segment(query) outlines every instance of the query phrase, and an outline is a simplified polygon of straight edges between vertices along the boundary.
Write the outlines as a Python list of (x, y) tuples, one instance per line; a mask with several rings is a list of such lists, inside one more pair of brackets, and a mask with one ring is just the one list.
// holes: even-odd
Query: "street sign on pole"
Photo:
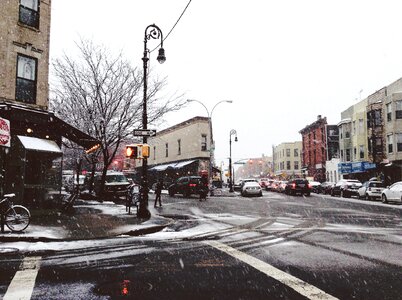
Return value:
[(151, 137), (156, 135), (156, 130), (144, 129), (136, 129), (134, 130), (133, 131), (133, 135), (136, 136), (142, 136)]

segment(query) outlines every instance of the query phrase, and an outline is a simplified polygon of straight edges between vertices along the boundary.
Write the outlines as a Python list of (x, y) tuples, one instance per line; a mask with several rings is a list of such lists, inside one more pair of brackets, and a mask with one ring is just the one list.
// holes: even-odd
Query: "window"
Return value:
[(364, 157), (364, 145), (360, 145), (359, 148), (359, 155), (360, 159), (363, 159)]
[(181, 139), (179, 139), (177, 140), (178, 150), (178, 155), (181, 155)]
[(291, 170), (291, 163), (292, 162), (288, 161), (286, 163), (287, 170)]
[(19, 13), (19, 22), (20, 22), (26, 25), (39, 29), (39, 0), (20, 0)]
[(153, 159), (156, 160), (156, 146), (153, 146)]
[(294, 161), (294, 170), (298, 170), (299, 168), (299, 162), (298, 161)]
[(353, 134), (356, 134), (356, 121), (353, 121)]
[(387, 121), (389, 122), (392, 121), (392, 103), (387, 103), (389, 104), (386, 104), (387, 117)]
[(36, 81), (37, 63), (37, 59), (19, 54), (18, 53), (17, 60), (17, 67), (16, 90), (16, 100), (18, 100), (27, 103), (36, 104)]
[(207, 135), (203, 134), (202, 133), (201, 140), (201, 151), (207, 151)]
[(300, 149), (294, 149), (294, 157), (298, 157), (299, 155), (299, 151), (298, 150)]
[(351, 124), (352, 123), (348, 123), (344, 125), (344, 128), (345, 138), (350, 138)]
[(364, 134), (364, 124), (363, 119), (359, 119), (359, 134)]
[(392, 135), (388, 135), (387, 137), (388, 153), (392, 153), (393, 151), (393, 146)]
[(357, 148), (355, 147), (353, 148), (354, 152), (354, 158), (357, 159)]
[(398, 133), (397, 135), (396, 133), (397, 150), (398, 152), (402, 152), (402, 133)]
[(350, 150), (352, 149), (346, 149), (346, 161), (351, 161), (351, 151)]
[(402, 119), (402, 100), (399, 100), (395, 101), (396, 106), (395, 113), (395, 118), (398, 119)]
[(341, 161), (344, 161), (344, 150), (341, 150)]
[(165, 146), (165, 156), (168, 157), (168, 143), (166, 143)]
[(286, 149), (286, 156), (289, 157), (290, 157), (290, 153), (291, 153), (290, 149)]

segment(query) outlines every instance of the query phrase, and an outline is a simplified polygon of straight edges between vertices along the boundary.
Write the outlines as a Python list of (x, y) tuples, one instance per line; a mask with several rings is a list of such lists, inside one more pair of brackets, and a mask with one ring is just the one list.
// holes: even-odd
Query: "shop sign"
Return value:
[(338, 173), (343, 174), (348, 174), (352, 172), (352, 164), (350, 163), (339, 163), (338, 166)]
[(9, 147), (10, 147), (11, 143), (10, 144), (11, 139), (10, 124), (9, 120), (2, 118), (0, 118), (0, 146)]

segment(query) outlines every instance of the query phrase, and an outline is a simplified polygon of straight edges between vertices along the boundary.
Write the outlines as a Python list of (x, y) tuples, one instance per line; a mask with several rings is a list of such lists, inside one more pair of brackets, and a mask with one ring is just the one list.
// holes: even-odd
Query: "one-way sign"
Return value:
[(136, 136), (146, 136), (151, 137), (156, 135), (156, 130), (152, 130), (146, 129), (148, 130), (142, 129), (137, 129), (133, 130), (133, 135)]

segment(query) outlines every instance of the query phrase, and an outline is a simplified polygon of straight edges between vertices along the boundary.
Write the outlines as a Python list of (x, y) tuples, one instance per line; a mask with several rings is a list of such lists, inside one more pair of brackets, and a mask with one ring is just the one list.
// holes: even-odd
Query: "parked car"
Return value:
[(301, 194), (302, 195), (310, 196), (311, 190), (311, 185), (310, 185), (308, 180), (299, 178), (301, 179), (294, 179), (288, 182), (285, 189), (285, 193), (291, 195)]
[(341, 179), (341, 180), (337, 182), (331, 191), (331, 196), (338, 196), (348, 198), (354, 196), (358, 197), (358, 190), (362, 185), (360, 181), (359, 180), (351, 179)]
[(265, 187), (265, 190), (269, 191), (272, 190), (272, 185), (274, 181), (273, 179), (269, 179)]
[(102, 174), (96, 174), (94, 181), (94, 191), (97, 197), (110, 197), (114, 200), (118, 199), (121, 197), (126, 196), (127, 190), (131, 184), (125, 175), (121, 172), (112, 171), (108, 171), (106, 174), (104, 189), (102, 196), (100, 190), (101, 180)]
[(316, 188), (317, 192), (318, 193), (327, 194), (331, 194), (331, 191), (335, 183), (327, 181), (322, 183), (321, 184), (320, 186)]
[(245, 183), (250, 182), (254, 182), (258, 184), (259, 184), (257, 179), (253, 178), (245, 178), (247, 179), (242, 179), (241, 188), (241, 192), (243, 189), (243, 187)]
[(241, 191), (242, 181), (243, 180), (241, 180), (237, 181), (236, 183), (234, 183), (233, 187), (234, 191)]
[(385, 187), (383, 183), (380, 181), (367, 181), (362, 184), (362, 185), (358, 190), (358, 194), (359, 198), (364, 198), (367, 200), (369, 200), (377, 198), (381, 198), (381, 194)]
[(316, 181), (310, 181), (309, 184), (311, 185), (312, 191), (312, 192), (316, 193), (320, 193), (317, 191), (320, 189), (321, 183)]
[(185, 197), (189, 197), (193, 194), (195, 194), (199, 195), (202, 190), (203, 192), (204, 188), (201, 181), (201, 177), (199, 176), (184, 176), (179, 178), (175, 182), (168, 187), (168, 192), (170, 196), (174, 196), (176, 194), (181, 194)]
[(77, 187), (78, 185), (78, 188), (81, 192), (85, 187), (85, 175), (79, 175), (78, 178), (78, 182), (77, 179), (77, 175), (67, 175), (70, 177), (64, 177), (63, 183), (64, 189), (65, 187), (66, 192), (73, 192)]
[(266, 178), (260, 178), (259, 181), (259, 183), (262, 189), (266, 189), (264, 188), (266, 187), (268, 183), (268, 179)]
[(402, 181), (398, 181), (400, 182), (397, 182), (388, 187), (384, 188), (381, 194), (381, 198), (383, 203), (388, 203), (389, 201), (402, 202)]
[(262, 191), (261, 187), (258, 182), (254, 181), (247, 181), (249, 182), (245, 182), (242, 188), (241, 193), (242, 196), (262, 196)]
[(274, 180), (274, 181), (271, 185), (271, 191), (273, 191), (278, 192), (279, 188), (280, 181), (278, 180)]
[(284, 193), (286, 188), (286, 186), (288, 182), (289, 181), (280, 181), (278, 185), (277, 191), (281, 193)]

